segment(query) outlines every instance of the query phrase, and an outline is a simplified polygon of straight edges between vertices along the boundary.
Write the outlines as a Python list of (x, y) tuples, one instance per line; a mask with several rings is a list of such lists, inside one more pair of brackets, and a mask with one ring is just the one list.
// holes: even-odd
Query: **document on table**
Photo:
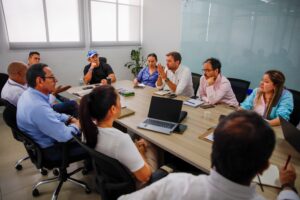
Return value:
[[(280, 188), (281, 186), (279, 179), (279, 170), (277, 166), (272, 164), (271, 163), (268, 169), (264, 171), (262, 175), (259, 175), (261, 180), (261, 183), (264, 185), (271, 186), (275, 187)], [(253, 182), (259, 183), (257, 176), (253, 179)]]
[(80, 96), (78, 97), (82, 97), (87, 94), (88, 94), (93, 90), (91, 89), (84, 89), (86, 90), (82, 90), (72, 93), (75, 95)]
[(162, 96), (172, 93), (170, 91), (164, 90), (160, 90), (153, 93), (161, 96)]
[(183, 104), (193, 107), (197, 107), (204, 103), (202, 100), (198, 99), (191, 99), (184, 101)]

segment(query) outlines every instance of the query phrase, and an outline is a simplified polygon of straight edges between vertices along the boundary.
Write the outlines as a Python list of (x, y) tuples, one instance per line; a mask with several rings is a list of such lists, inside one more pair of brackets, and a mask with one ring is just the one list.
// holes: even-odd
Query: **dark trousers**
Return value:
[(67, 114), (76, 117), (74, 118), (78, 118), (78, 105), (76, 101), (72, 100), (69, 100), (64, 102), (58, 103), (53, 105), (53, 108), (56, 112), (61, 113)]

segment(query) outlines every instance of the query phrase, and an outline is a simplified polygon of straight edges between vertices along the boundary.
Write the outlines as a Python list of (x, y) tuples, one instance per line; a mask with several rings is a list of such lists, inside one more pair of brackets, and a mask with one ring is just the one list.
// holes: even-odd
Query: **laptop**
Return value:
[(280, 118), (281, 126), (285, 140), (289, 142), (299, 153), (300, 151), (300, 130), (299, 130), (293, 125), (283, 118), (282, 117), (278, 117)]
[(172, 99), (153, 96), (152, 97), (149, 109), (148, 116), (143, 122), (138, 125), (139, 128), (150, 130), (157, 132), (168, 134), (171, 134), (178, 125), (182, 117), (179, 116), (181, 116), (181, 112), (183, 101)]

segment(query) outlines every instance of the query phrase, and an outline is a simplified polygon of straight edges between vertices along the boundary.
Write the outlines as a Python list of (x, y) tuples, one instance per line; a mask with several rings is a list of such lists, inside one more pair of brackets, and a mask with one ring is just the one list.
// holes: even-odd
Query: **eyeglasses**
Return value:
[(50, 76), (46, 77), (47, 76), (41, 78), (47, 79), (45, 78), (53, 79), (55, 82), (57, 80), (55, 76)]
[(213, 69), (202, 69), (203, 72), (208, 72), (215, 71)]

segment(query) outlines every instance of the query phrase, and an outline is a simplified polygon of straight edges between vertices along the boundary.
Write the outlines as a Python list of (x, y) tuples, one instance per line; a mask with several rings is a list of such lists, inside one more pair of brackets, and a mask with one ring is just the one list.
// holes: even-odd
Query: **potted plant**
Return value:
[(131, 73), (136, 77), (141, 69), (142, 69), (145, 62), (145, 61), (142, 55), (141, 54), (141, 49), (143, 48), (139, 47), (138, 50), (134, 50), (136, 49), (131, 50), (131, 61), (127, 62), (124, 66), (128, 68), (129, 69), (131, 69)]

